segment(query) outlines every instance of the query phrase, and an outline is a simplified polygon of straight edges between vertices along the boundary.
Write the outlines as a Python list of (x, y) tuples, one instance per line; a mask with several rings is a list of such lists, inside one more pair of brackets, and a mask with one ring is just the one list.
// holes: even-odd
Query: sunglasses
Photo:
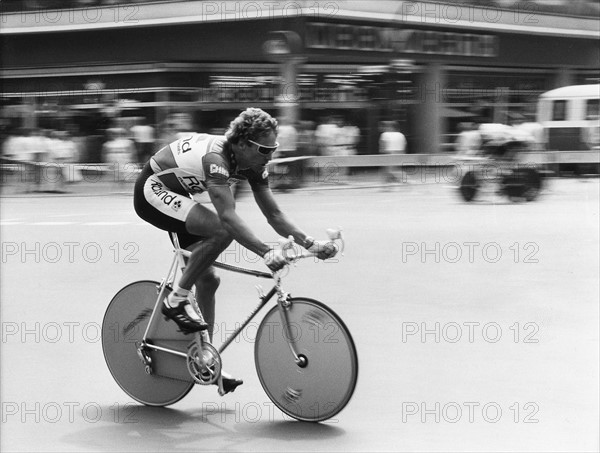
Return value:
[(258, 147), (257, 148), (258, 153), (265, 155), (268, 155), (272, 153), (279, 147), (279, 143), (276, 142), (275, 145), (271, 146), (265, 146), (251, 140), (246, 140), (250, 143)]

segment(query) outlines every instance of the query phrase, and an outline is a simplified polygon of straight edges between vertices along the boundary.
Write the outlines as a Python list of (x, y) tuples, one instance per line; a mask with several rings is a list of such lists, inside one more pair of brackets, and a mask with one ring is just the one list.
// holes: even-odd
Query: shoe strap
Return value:
[[(188, 300), (187, 296), (181, 296), (174, 294), (176, 293), (170, 293), (167, 299), (168, 301), (168, 305), (172, 307), (173, 308), (175, 308), (181, 304), (181, 303), (188, 302)], [(176, 306), (175, 304), (171, 303), (176, 303)]]

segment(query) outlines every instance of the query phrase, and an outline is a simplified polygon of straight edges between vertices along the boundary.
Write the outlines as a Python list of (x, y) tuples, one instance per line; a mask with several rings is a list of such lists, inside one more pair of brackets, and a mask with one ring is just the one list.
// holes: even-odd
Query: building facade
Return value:
[(532, 119), (538, 94), (558, 86), (597, 82), (600, 68), (598, 18), (549, 14), (530, 9), (502, 9), (441, 2), (359, 1), (321, 2), (190, 1), (145, 3), (3, 13), (1, 20), (3, 114), (29, 127), (55, 121), (75, 121), (85, 134), (94, 134), (117, 117), (144, 116), (168, 135), (168, 127), (222, 131), (233, 117), (247, 106), (257, 106), (277, 114), (286, 122), (302, 119), (318, 122), (334, 114), (361, 129), (360, 154), (377, 154), (378, 124), (385, 119), (398, 121), (408, 140), (408, 153), (435, 153), (446, 150), (459, 121), (508, 122), (513, 115)]

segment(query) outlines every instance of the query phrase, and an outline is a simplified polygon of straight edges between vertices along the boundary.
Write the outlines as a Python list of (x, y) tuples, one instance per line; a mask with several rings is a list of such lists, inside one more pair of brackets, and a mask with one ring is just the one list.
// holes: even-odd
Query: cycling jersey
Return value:
[(194, 133), (173, 142), (158, 152), (151, 160), (151, 165), (155, 174), (168, 189), (179, 194), (196, 194), (207, 190), (211, 185), (218, 186), (230, 186), (242, 180), (248, 180), (253, 190), (263, 187), (268, 185), (268, 171), (264, 166), (257, 170), (238, 170), (230, 144), (224, 136)]
[(188, 233), (185, 224), (189, 213), (197, 203), (191, 198), (213, 186), (230, 186), (242, 180), (248, 180), (253, 190), (268, 187), (268, 173), (265, 166), (255, 169), (239, 170), (230, 144), (224, 136), (204, 134), (190, 134), (159, 150), (144, 167), (136, 182), (134, 193), (134, 204), (136, 212), (142, 219), (163, 230), (177, 232), (181, 244), (184, 248), (202, 239)]

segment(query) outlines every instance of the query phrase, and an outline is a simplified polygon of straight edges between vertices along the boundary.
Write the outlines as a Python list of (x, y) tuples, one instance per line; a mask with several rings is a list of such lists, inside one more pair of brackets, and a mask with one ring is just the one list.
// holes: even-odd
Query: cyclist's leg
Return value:
[[(182, 289), (191, 289), (192, 284), (196, 286), (196, 298), (204, 320), (208, 325), (209, 342), (213, 341), (213, 337), (215, 314), (215, 294), (221, 281), (214, 271), (213, 263), (232, 241), (231, 237), (222, 226), (216, 213), (199, 204), (191, 209), (186, 219), (186, 229), (190, 235), (180, 235), (180, 243), (192, 252), (178, 285)], [(225, 394), (233, 391), (244, 382), (235, 378), (221, 369), (222, 385)], [(200, 236), (204, 239), (189, 245), (189, 241)]]
[(211, 265), (223, 251), (228, 247), (232, 240), (230, 236), (222, 226), (216, 214), (204, 206), (197, 204), (190, 211), (185, 222), (185, 232), (178, 233), (181, 246), (192, 252), (190, 257), (187, 261), (186, 267), (178, 283), (179, 288), (189, 291), (194, 284), (196, 288), (196, 299), (201, 310), (204, 320), (209, 326), (209, 337), (211, 341), (214, 327), (215, 311), (215, 294), (219, 285), (219, 279)]
[(197, 236), (201, 236), (203, 240), (187, 247), (192, 253), (188, 261), (184, 272), (180, 279), (179, 285), (181, 288), (189, 290), (195, 284), (198, 279), (206, 273), (208, 280), (212, 276), (207, 272), (212, 264), (218, 257), (229, 245), (232, 241), (232, 238), (222, 225), (216, 213), (197, 203), (190, 211), (186, 219), (185, 224), (186, 230), (191, 234)]
[(213, 336), (215, 317), (215, 306), (216, 300), (215, 295), (220, 283), (220, 277), (215, 273), (213, 265), (211, 267), (196, 279), (195, 285), (196, 289), (196, 298), (202, 311), (203, 318), (209, 327), (208, 330), (209, 338), (212, 344)]

